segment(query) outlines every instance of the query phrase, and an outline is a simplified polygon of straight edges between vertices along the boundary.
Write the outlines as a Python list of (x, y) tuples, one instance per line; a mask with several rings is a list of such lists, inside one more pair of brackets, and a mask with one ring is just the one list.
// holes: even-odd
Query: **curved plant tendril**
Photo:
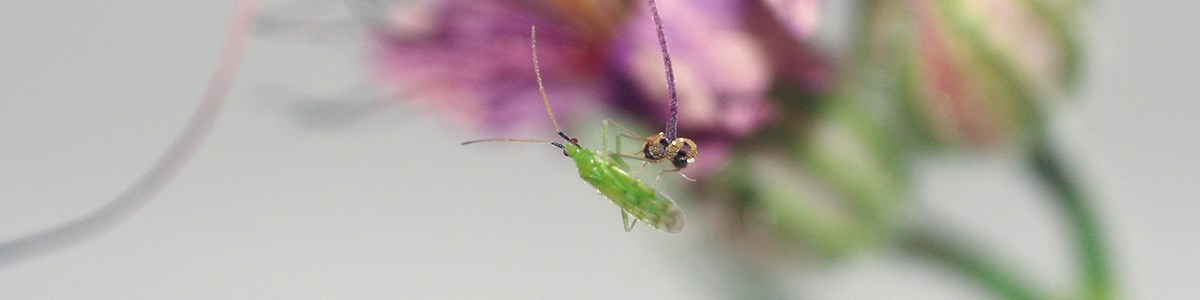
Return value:
[(258, 0), (241, 0), (228, 35), (216, 69), (212, 75), (200, 106), (195, 112), (185, 129), (176, 139), (168, 150), (135, 182), (101, 208), (81, 218), (62, 225), (13, 240), (0, 243), (0, 266), (13, 263), (70, 246), (96, 236), (110, 229), (143, 206), (173, 178), (202, 143), (210, 130), (224, 103), (244, 49), (245, 44), (251, 33), (258, 5)]

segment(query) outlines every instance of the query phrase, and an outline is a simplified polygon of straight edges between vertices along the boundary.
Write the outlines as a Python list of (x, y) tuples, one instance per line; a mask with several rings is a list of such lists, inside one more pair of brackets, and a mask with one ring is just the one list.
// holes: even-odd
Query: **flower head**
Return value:
[(994, 148), (1007, 145), (1019, 146), (1041, 131), (1041, 106), (1063, 92), (1073, 77), (1076, 51), (1074, 37), (1062, 28), (1066, 12), (1038, 2), (987, 0), (952, 2), (922, 0), (890, 5), (891, 12), (878, 14), (867, 38), (875, 51), (872, 57), (862, 60), (880, 68), (897, 79), (889, 89), (895, 89), (897, 111), (902, 111), (912, 132), (933, 145), (964, 145), (976, 148)]
[[(620, 2), (559, 0), (543, 3), (491, 0), (478, 1), (450, 0), (433, 3), (425, 9), (411, 10), (379, 35), (376, 50), (377, 81), (385, 86), (417, 96), (411, 101), (441, 112), (467, 125), (502, 130), (512, 125), (536, 120), (537, 124), (549, 124), (543, 120), (529, 54), (529, 26), (538, 26), (538, 46), (543, 75), (555, 111), (566, 124), (581, 112), (605, 109), (642, 118), (642, 125), (663, 125), (668, 113), (667, 87), (657, 35), (646, 6)], [(660, 1), (667, 39), (673, 56), (679, 95), (679, 135), (697, 140), (703, 154), (696, 164), (689, 166), (688, 174), (701, 177), (718, 169), (731, 145), (756, 133), (773, 120), (776, 109), (770, 89), (791, 74), (815, 74), (804, 69), (825, 68), (824, 64), (811, 64), (799, 57), (812, 57), (791, 34), (777, 34), (792, 27), (771, 23), (766, 27), (761, 19), (776, 20), (770, 9), (760, 3), (732, 0)], [(779, 43), (787, 45), (786, 51), (768, 48)]]
[(374, 60), (377, 82), (381, 85), (413, 96), (410, 102), (432, 108), (461, 123), (477, 128), (505, 129), (522, 122), (545, 122), (530, 57), (530, 25), (539, 26), (538, 46), (541, 51), (539, 59), (547, 67), (542, 70), (546, 88), (551, 91), (556, 110), (565, 118), (569, 118), (585, 107), (597, 107), (595, 99), (604, 98), (606, 94), (602, 80), (604, 49), (593, 46), (598, 42), (550, 11), (513, 1), (475, 1), (453, 0), (430, 3), (428, 7), (399, 9), (405, 15), (394, 18), (396, 22), (380, 32), (376, 41)]

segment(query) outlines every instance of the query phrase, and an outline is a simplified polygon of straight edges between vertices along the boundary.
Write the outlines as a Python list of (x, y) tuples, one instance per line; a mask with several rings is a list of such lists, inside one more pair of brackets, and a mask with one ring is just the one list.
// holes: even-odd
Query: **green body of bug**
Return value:
[(534, 143), (552, 145), (563, 150), (563, 154), (573, 159), (583, 180), (593, 186), (603, 195), (620, 208), (625, 230), (630, 231), (638, 220), (656, 229), (672, 233), (680, 232), (683, 227), (683, 215), (672, 199), (658, 192), (626, 171), (629, 167), (619, 156), (620, 139), (617, 138), (617, 153), (607, 153), (608, 120), (606, 120), (602, 131), (604, 151), (594, 151), (581, 147), (577, 140), (568, 136), (560, 130), (555, 119), (543, 86), (537, 62), (536, 41), (536, 29), (531, 27), (531, 34), (534, 68), (540, 92), (548, 114), (553, 123), (558, 135), (565, 140), (566, 144), (550, 141), (526, 139), (487, 139), (464, 142), (463, 145), (486, 142)]
[(593, 186), (613, 203), (621, 208), (623, 220), (627, 231), (631, 230), (635, 221), (629, 220), (630, 216), (654, 228), (673, 233), (681, 231), (683, 227), (683, 215), (672, 199), (665, 195), (657, 192), (637, 178), (627, 173), (620, 161), (613, 159), (604, 153), (591, 151), (576, 144), (565, 145), (564, 151), (574, 160), (581, 178)]

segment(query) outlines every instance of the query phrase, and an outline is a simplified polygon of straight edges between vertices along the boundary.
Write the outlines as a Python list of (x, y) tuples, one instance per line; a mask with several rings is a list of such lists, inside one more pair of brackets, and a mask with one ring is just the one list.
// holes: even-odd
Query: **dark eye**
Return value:
[(677, 168), (682, 169), (682, 168), (686, 168), (689, 164), (690, 163), (686, 157), (680, 156), (678, 156), (671, 160), (672, 165)]
[(665, 147), (666, 146), (669, 144), (668, 140), (665, 138), (660, 138), (658, 142), (661, 145)]

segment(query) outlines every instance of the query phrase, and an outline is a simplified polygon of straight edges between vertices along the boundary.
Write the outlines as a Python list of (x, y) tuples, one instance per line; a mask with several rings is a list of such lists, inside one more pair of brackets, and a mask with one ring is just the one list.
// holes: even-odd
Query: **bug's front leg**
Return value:
[[(636, 134), (631, 131), (626, 127), (615, 121), (611, 119), (605, 119), (604, 122), (606, 129), (609, 124), (616, 126), (620, 132), (614, 135), (617, 142), (617, 147), (616, 152), (623, 153), (620, 144), (622, 138), (628, 139), (637, 142), (644, 142), (646, 138), (636, 136)], [(627, 154), (631, 155), (636, 155), (641, 153), (641, 151), (636, 150)]]
[(602, 133), (602, 151), (615, 161), (616, 161), (621, 168), (628, 171), (630, 168), (626, 161), (623, 159), (622, 147), (622, 137), (619, 133), (614, 137), (616, 150), (613, 152), (609, 152), (608, 143), (609, 124), (613, 124), (618, 126), (622, 126), (609, 119), (603, 120)]
[[(602, 151), (609, 154), (608, 141), (608, 136), (610, 120), (605, 118), (602, 123)], [(617, 143), (618, 151), (619, 152), (620, 145), (620, 141), (618, 138), (616, 142)]]

